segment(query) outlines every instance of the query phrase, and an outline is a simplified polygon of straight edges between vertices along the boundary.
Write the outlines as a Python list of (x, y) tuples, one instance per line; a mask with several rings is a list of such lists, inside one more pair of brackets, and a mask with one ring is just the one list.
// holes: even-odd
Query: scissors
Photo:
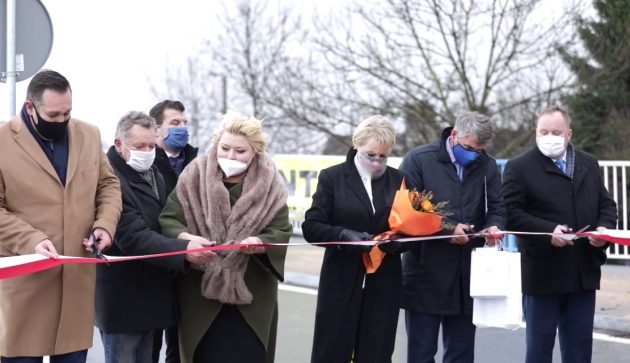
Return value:
[(585, 231), (589, 228), (590, 228), (590, 225), (587, 225), (585, 226), (574, 232), (573, 233), (571, 228), (568, 228), (568, 229), (567, 233), (571, 233), (576, 234), (576, 236), (571, 240), (576, 240), (576, 239), (581, 237), (577, 235), (578, 234)]
[(103, 253), (98, 249), (98, 243), (99, 243), (93, 232), (90, 232), (89, 238), (93, 241), (91, 245), (92, 251), (96, 258), (103, 260), (109, 267), (109, 263), (107, 259)]

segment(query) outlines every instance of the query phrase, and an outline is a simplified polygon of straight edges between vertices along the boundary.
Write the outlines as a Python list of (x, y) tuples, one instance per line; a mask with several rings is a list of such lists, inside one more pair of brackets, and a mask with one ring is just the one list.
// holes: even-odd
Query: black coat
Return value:
[[(168, 156), (164, 150), (158, 146), (156, 149), (156, 155), (154, 164), (162, 175), (165, 183), (165, 191), (167, 196), (170, 194), (177, 184), (178, 176), (173, 169), (170, 163)], [(194, 147), (189, 144), (187, 144), (181, 152), (184, 153), (184, 168), (198, 155), (198, 148)]]
[[(506, 224), (506, 213), (500, 193), (500, 177), (496, 161), (484, 152), (472, 163), (464, 169), (463, 181), (460, 180), (445, 145), (452, 128), (447, 128), (443, 132), (440, 140), (411, 150), (405, 156), (399, 168), (404, 175), (409, 189), (425, 190), (434, 192), (433, 202), (449, 201), (446, 207), (453, 215), (445, 219), (450, 224), (463, 223), (472, 224), (477, 231), (494, 225), (503, 230)], [(418, 312), (442, 315), (472, 314), (472, 299), (469, 292), (470, 278), (470, 262), (472, 249), (483, 246), (485, 241), (480, 238), (474, 238), (464, 245), (451, 244), (449, 239), (420, 242), (403, 255), (403, 308)], [(441, 234), (452, 234), (452, 231), (442, 231)]]
[[(175, 256), (135, 261), (112, 263), (108, 266), (104, 264), (97, 265), (96, 304), (95, 326), (108, 333), (145, 331), (175, 325), (177, 316), (176, 296), (173, 284), (173, 276), (176, 271), (183, 271), (188, 267), (183, 254)], [(189, 241), (167, 238), (160, 234), (160, 226), (158, 218), (166, 199), (163, 179), (153, 165), (159, 192), (159, 199), (154, 193), (150, 185), (134, 170), (128, 166), (112, 145), (107, 155), (115, 173), (120, 180), (123, 208), (112, 246), (106, 253), (115, 256), (125, 256), (151, 254), (184, 250)]]
[[(386, 255), (381, 266), (375, 273), (367, 275), (364, 289), (362, 289), (365, 273), (360, 248), (350, 246), (338, 247), (326, 247), (320, 277), (312, 357), (313, 363), (349, 363), (355, 350), (355, 361), (360, 363), (369, 362), (379, 363), (390, 362), (394, 347), (400, 300), (401, 276), (400, 258), (398, 254)], [(343, 227), (372, 234), (377, 234), (388, 230), (388, 218), (395, 193), (400, 186), (402, 177), (396, 169), (388, 167), (384, 175), (372, 181), (373, 196), (376, 213), (374, 214), (367, 194), (353, 160), (357, 151), (353, 149), (348, 153), (346, 162), (321, 171), (311, 207), (306, 213), (302, 227), (304, 238), (310, 242), (339, 241), (339, 234)]]
[[(516, 231), (552, 233), (556, 226), (565, 224), (575, 230), (590, 224), (589, 231), (598, 227), (615, 228), (617, 219), (616, 203), (611, 199), (601, 179), (598, 162), (592, 155), (576, 150), (573, 179), (564, 174), (551, 160), (535, 148), (518, 156), (508, 162), (504, 171), (503, 194), (508, 211), (508, 229)], [(592, 247), (586, 238), (577, 239), (573, 246), (558, 248), (551, 245), (550, 236), (532, 237), (518, 235), (518, 243), (521, 254), (523, 293), (535, 295), (565, 293), (598, 289), (601, 275), (600, 266), (606, 261), (605, 248)]]

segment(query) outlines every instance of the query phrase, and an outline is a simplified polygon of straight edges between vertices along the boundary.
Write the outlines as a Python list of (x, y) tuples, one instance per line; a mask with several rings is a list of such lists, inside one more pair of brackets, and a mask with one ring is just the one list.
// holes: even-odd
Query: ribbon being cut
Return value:
[[(29, 274), (67, 264), (80, 264), (115, 263), (127, 261), (163, 257), (186, 253), (240, 248), (249, 244), (232, 244), (228, 245), (212, 246), (204, 248), (149, 255), (133, 256), (105, 256), (107, 260), (87, 257), (60, 256), (57, 260), (38, 254), (23, 255), (6, 257), (0, 257), (0, 279), (4, 279)], [(428, 244), (433, 240), (455, 237), (452, 235), (430, 236), (441, 229), (442, 216), (424, 212), (424, 216), (420, 216), (407, 210), (401, 214), (397, 206), (395, 215), (390, 215), (390, 218), (401, 218), (393, 225), (403, 226), (396, 231), (408, 234), (415, 233), (419, 236), (423, 233), (426, 237), (412, 237), (395, 239), (401, 243), (423, 241)], [(563, 238), (572, 239), (576, 237), (596, 237), (619, 245), (630, 246), (630, 230), (607, 230), (603, 232), (585, 232), (562, 234)], [(334, 245), (349, 244), (372, 245), (378, 246), (382, 241), (375, 240), (371, 241), (296, 243), (285, 244), (264, 242), (262, 246), (266, 248), (285, 248), (294, 246), (313, 245)], [(504, 234), (523, 235), (553, 235), (552, 233), (503, 231)], [(413, 220), (427, 223), (420, 226), (408, 222)], [(489, 234), (480, 232), (469, 236), (489, 236)], [(417, 217), (402, 217), (405, 215), (411, 215)], [(380, 250), (375, 247), (371, 250)]]

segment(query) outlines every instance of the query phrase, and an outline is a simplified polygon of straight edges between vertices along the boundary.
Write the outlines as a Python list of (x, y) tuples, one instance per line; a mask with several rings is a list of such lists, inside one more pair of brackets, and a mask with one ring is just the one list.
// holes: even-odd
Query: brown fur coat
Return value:
[[(216, 146), (211, 146), (207, 155), (197, 158), (182, 172), (177, 185), (177, 195), (182, 206), (189, 232), (193, 234), (216, 240), (217, 245), (237, 243), (246, 238), (257, 234), (268, 225), (280, 209), (286, 204), (287, 196), (286, 185), (276, 169), (270, 157), (264, 153), (256, 155), (247, 170), (243, 183), (243, 194), (232, 206), (228, 190), (223, 182), (223, 174), (217, 162)], [(219, 257), (215, 259), (206, 266), (202, 281), (201, 292), (204, 297), (229, 304), (250, 304), (253, 296), (243, 281), (250, 255), (241, 253), (238, 248), (219, 253)]]

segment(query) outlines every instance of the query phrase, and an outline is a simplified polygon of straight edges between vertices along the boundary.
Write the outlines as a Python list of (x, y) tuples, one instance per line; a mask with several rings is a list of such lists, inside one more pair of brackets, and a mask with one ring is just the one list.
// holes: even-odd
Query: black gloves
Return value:
[[(360, 232), (350, 229), (342, 229), (339, 235), (339, 241), (368, 241), (372, 239), (372, 235), (366, 232)], [(370, 250), (373, 246), (355, 245), (337, 245), (341, 248), (349, 252), (366, 252)]]
[(403, 252), (403, 243), (394, 241), (388, 241), (377, 245), (379, 249), (380, 248), (383, 252), (390, 254), (398, 253)]
[(350, 229), (342, 229), (339, 235), (339, 240), (342, 241), (367, 241), (372, 239), (372, 235), (366, 232), (360, 232)]

